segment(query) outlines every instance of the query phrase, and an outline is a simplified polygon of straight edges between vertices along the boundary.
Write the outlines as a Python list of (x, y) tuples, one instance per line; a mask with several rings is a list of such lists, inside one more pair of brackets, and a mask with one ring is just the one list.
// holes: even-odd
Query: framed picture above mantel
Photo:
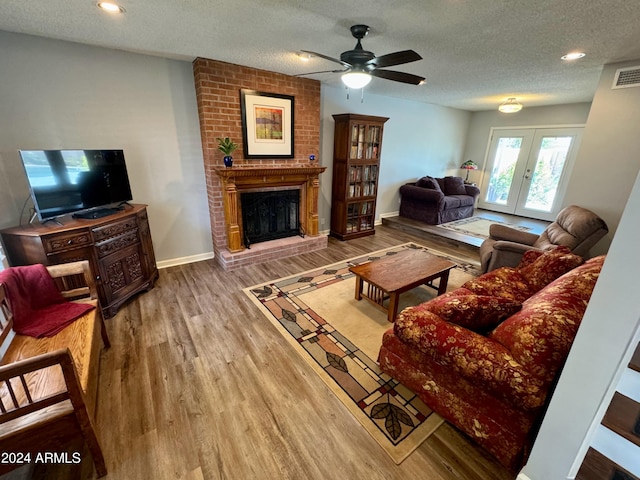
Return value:
[(257, 158), (294, 158), (294, 137), (293, 133), (294, 119), (294, 97), (292, 96), (241, 89), (241, 109), (243, 136), (244, 157), (248, 159)]

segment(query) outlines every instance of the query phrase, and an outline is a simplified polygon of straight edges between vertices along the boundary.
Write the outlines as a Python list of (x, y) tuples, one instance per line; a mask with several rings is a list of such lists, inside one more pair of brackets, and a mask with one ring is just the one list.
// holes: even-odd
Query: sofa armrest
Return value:
[(507, 253), (516, 253), (522, 256), (525, 252), (533, 250), (540, 250), (535, 248), (528, 245), (514, 242), (510, 241), (500, 240), (493, 243), (493, 249), (496, 250)]
[(452, 369), (452, 373), (462, 376), (469, 382), (496, 396), (529, 409), (540, 408), (544, 403), (548, 386), (543, 380), (533, 375), (514, 359), (508, 350), (498, 342), (444, 320), (429, 311), (409, 307), (398, 316), (394, 328), (395, 333), (401, 341), (417, 349), (437, 363)]
[(441, 191), (417, 186), (413, 184), (405, 184), (400, 187), (400, 193), (401, 197), (416, 200), (423, 202), (437, 204), (443, 201), (444, 195)]
[(539, 235), (514, 229), (501, 224), (490, 224), (489, 235), (491, 239), (498, 240), (504, 240), (531, 246), (538, 239)]
[(475, 197), (474, 198), (474, 199), (478, 197), (480, 194), (480, 190), (477, 186), (473, 185), (464, 185), (467, 195)]

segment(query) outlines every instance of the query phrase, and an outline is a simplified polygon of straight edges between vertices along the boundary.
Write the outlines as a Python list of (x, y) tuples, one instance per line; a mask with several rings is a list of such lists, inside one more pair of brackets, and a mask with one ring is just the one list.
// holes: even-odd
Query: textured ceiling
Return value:
[[(0, 5), (0, 29), (118, 49), (186, 60), (203, 57), (289, 74), (338, 68), (337, 64), (315, 57), (305, 64), (294, 53), (300, 50), (312, 50), (334, 57), (356, 45), (349, 29), (352, 24), (365, 23), (372, 29), (363, 42), (363, 47), (379, 55), (412, 48), (423, 57), (422, 61), (391, 68), (427, 77), (426, 86), (412, 86), (375, 78), (365, 92), (426, 102), (474, 111), (493, 109), (508, 97), (517, 97), (526, 107), (592, 101), (603, 64), (640, 59), (640, 0), (620, 0), (378, 0), (260, 0), (120, 0), (127, 13), (115, 17), (96, 8), (94, 0), (1, 0)], [(341, 86), (339, 75), (330, 73), (311, 76), (328, 85)], [(573, 62), (562, 62), (560, 56), (574, 50), (586, 51), (587, 57)]]

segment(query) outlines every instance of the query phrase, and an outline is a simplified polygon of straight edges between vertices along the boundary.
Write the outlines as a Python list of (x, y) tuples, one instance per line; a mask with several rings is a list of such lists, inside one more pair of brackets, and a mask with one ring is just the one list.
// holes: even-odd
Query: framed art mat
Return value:
[(280, 94), (260, 92), (253, 90), (241, 89), (241, 106), (244, 154), (244, 158), (294, 158), (294, 140), (293, 136), (294, 114), (294, 97)]

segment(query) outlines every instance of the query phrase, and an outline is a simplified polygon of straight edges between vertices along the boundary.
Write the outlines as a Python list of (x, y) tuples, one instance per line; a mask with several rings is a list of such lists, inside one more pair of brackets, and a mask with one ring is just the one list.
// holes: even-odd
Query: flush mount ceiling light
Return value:
[(341, 80), (348, 88), (353, 89), (359, 89), (364, 87), (369, 84), (372, 78), (370, 74), (360, 71), (351, 71), (342, 75)]
[(297, 52), (296, 54), (301, 61), (307, 62), (311, 59), (313, 55), (310, 54), (305, 52)]
[(103, 10), (108, 12), (111, 13), (124, 13), (125, 11), (124, 7), (121, 6), (117, 4), (110, 2), (98, 2), (96, 5)]
[(502, 104), (498, 107), (498, 110), (503, 113), (514, 113), (520, 111), (523, 107), (516, 99), (515, 97), (509, 97), (507, 101)]
[(561, 59), (571, 61), (569, 60), (574, 60), (585, 57), (587, 53), (581, 52), (573, 52), (562, 56)]

